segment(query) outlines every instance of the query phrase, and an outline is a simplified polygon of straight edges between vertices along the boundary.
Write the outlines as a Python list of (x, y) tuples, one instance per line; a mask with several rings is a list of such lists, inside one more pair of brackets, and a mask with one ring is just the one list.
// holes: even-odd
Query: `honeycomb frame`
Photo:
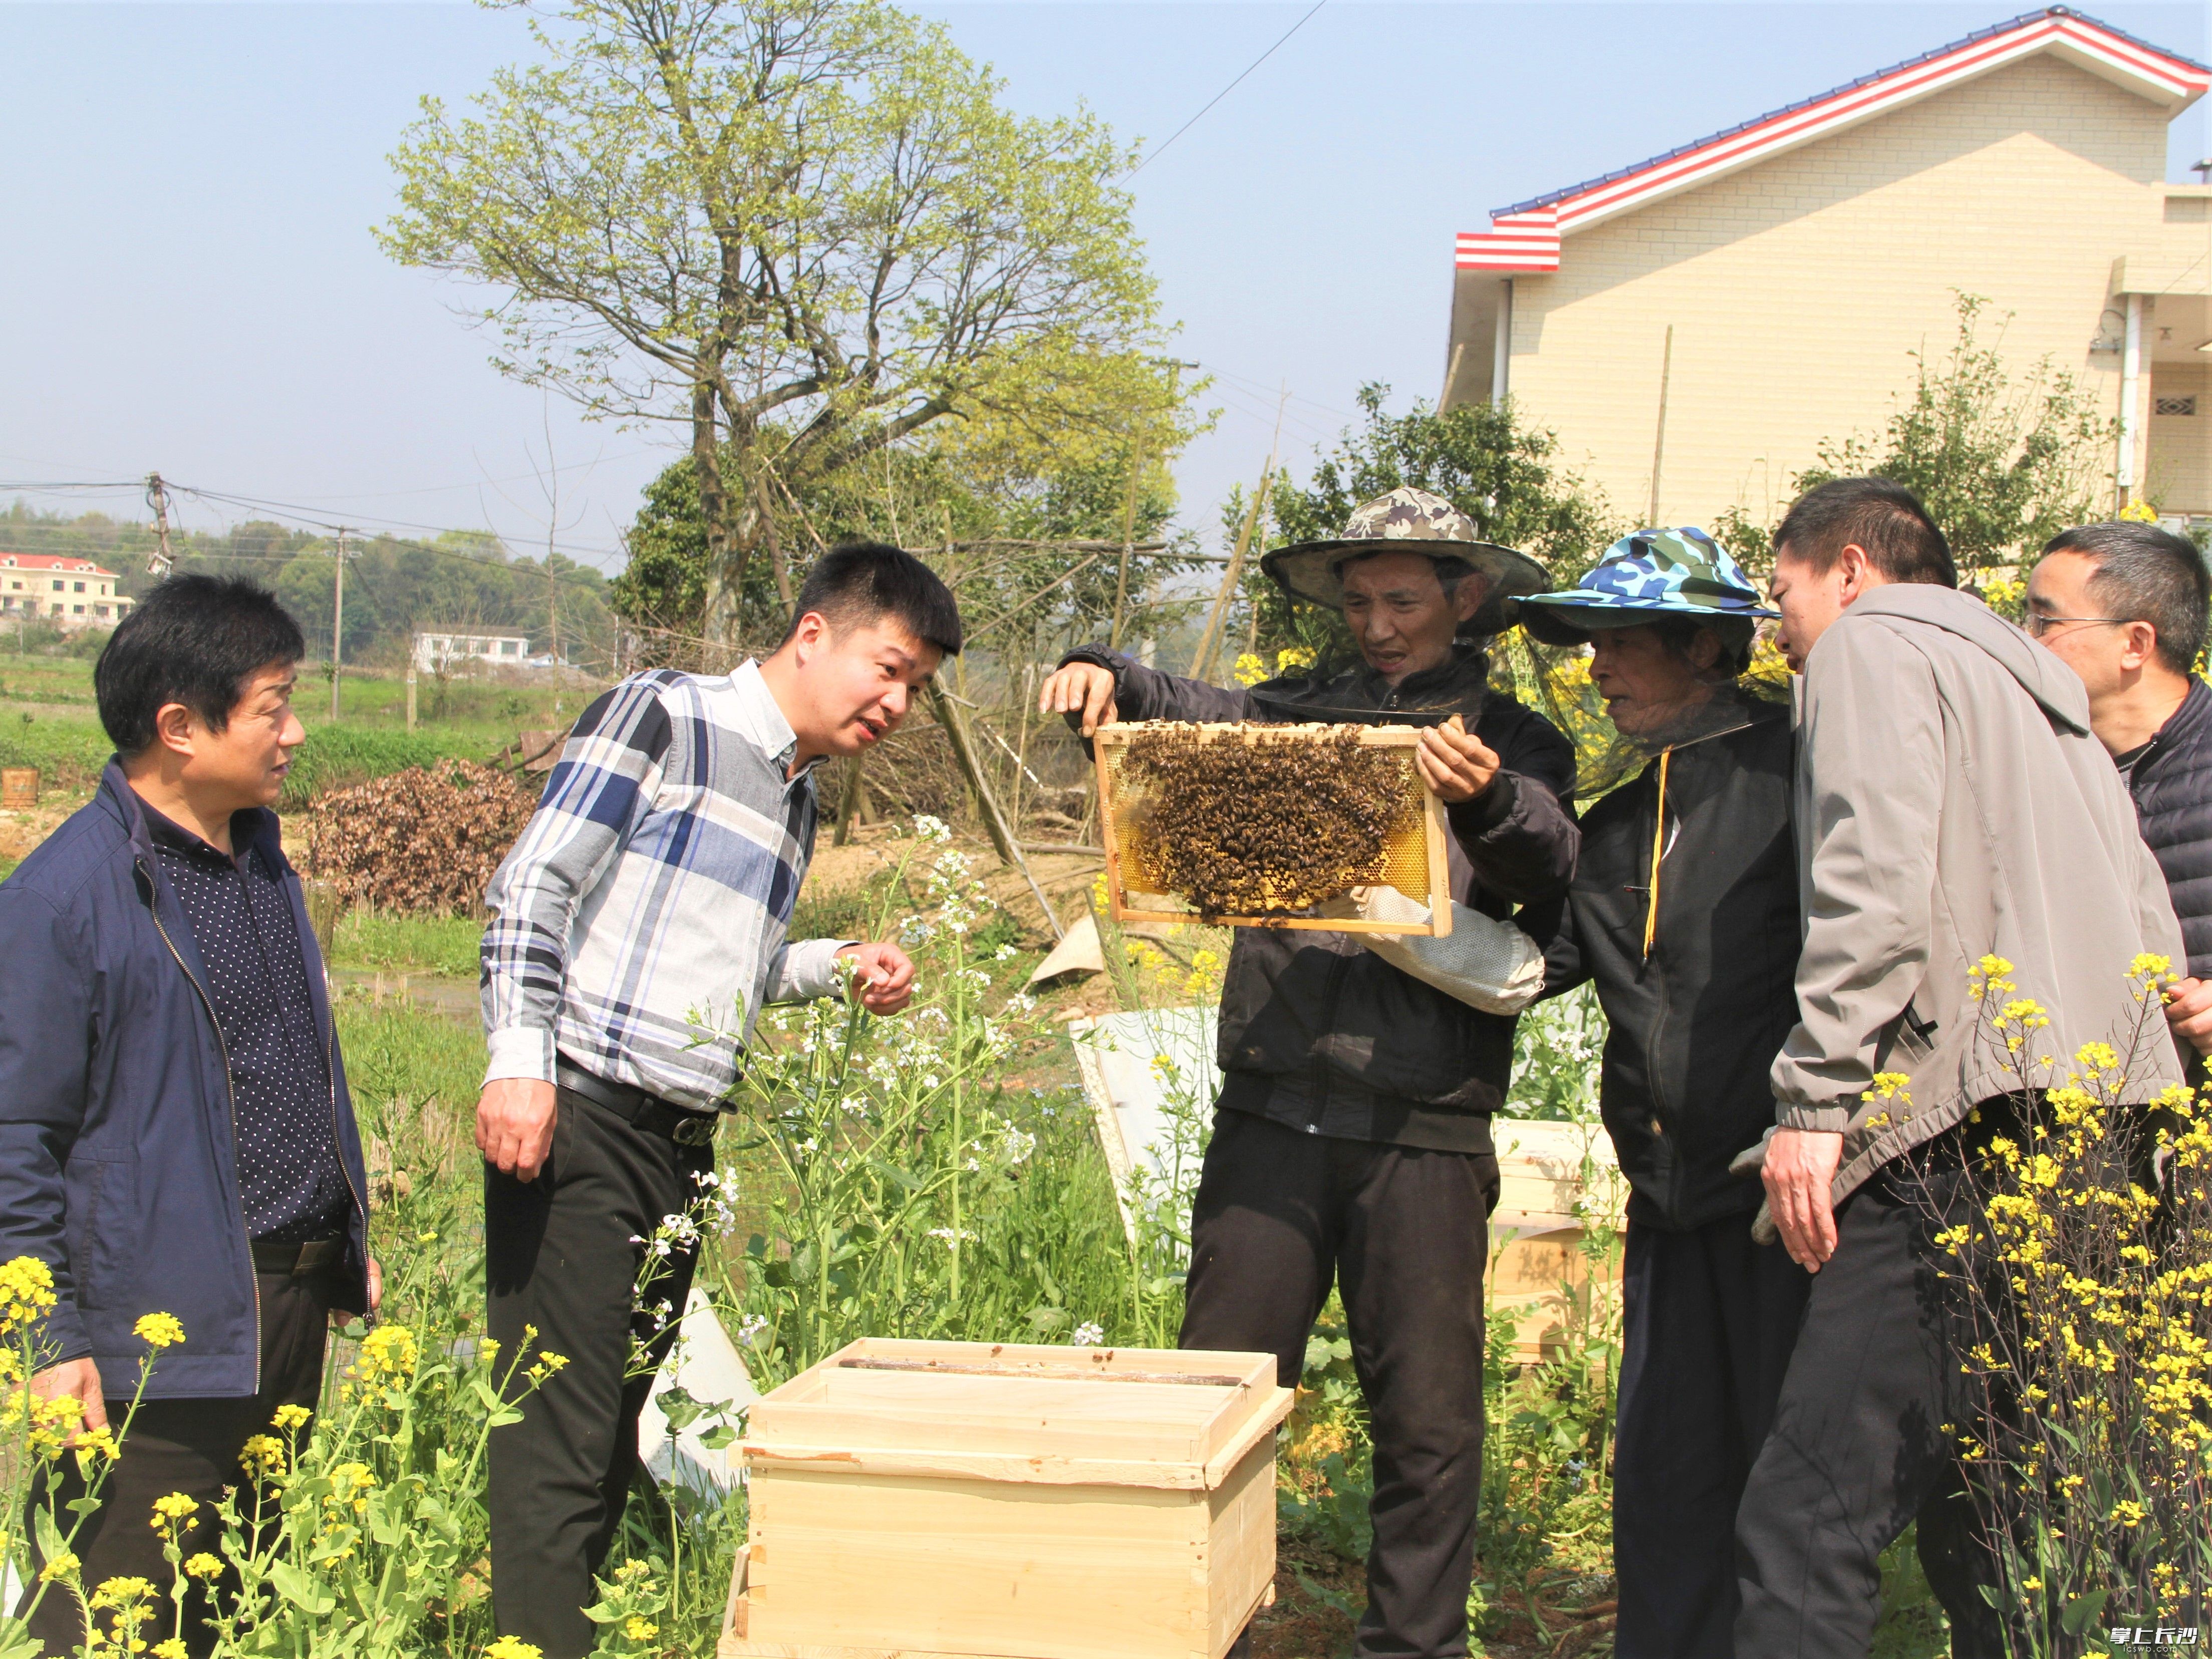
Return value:
[(1194, 908), (1170, 908), (1171, 896), (1145, 888), (1140, 841), (1125, 827), (1133, 792), (1121, 790), (1118, 775), (1130, 742), (1147, 732), (1174, 729), (1196, 732), (1200, 742), (1334, 742), (1343, 729), (1337, 725), (1151, 721), (1108, 724), (1098, 728), (1092, 740), (1109, 915), (1117, 923), (1176, 924), (1200, 922), (1216, 926), (1438, 937), (1449, 934), (1451, 902), (1444, 805), (1420, 776), (1413, 759), (1421, 729), (1400, 726), (1362, 726), (1358, 740), (1361, 745), (1404, 750), (1409, 794), (1418, 791), (1419, 806), (1407, 826), (1394, 837), (1385, 851), (1389, 886), (1428, 906), (1431, 920), (1425, 926), (1297, 915), (1206, 916)]

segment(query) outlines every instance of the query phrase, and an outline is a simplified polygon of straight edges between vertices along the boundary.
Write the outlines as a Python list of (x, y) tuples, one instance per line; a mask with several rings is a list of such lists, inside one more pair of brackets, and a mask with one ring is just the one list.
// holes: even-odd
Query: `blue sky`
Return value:
[[(499, 64), (528, 55), (520, 15), (454, 3), (181, 4), (0, 5), (0, 189), (11, 244), (0, 264), (0, 501), (15, 483), (131, 479), (157, 467), (172, 478), (350, 522), (497, 528), (520, 544), (544, 544), (546, 509), (537, 475), (549, 451), (560, 465), (562, 547), (608, 564), (643, 483), (673, 454), (676, 434), (592, 426), (489, 368), (489, 341), (452, 314), (459, 293), (384, 260), (368, 231), (392, 205), (386, 155), (423, 93), (464, 100)], [(1400, 403), (1435, 394), (1443, 370), (1454, 233), (1486, 228), (1486, 210), (1626, 164), (1936, 46), (2013, 14), (2013, 5), (1332, 3), (1134, 179), (1139, 220), (1183, 356), (1212, 373), (1220, 423), (1182, 462), (1183, 520), (1212, 532), (1221, 496), (1265, 460), (1279, 388), (1289, 387), (1283, 449), (1295, 465), (1348, 422), (1362, 380), (1389, 381)], [(1164, 139), (1279, 36), (1311, 3), (1031, 3), (930, 5), (969, 54), (995, 64), (1017, 108), (1046, 113), (1087, 102), (1125, 136)], [(2087, 6), (2106, 22), (2202, 61), (2212, 53), (2202, 5)], [(2170, 177), (2212, 151), (2206, 100), (2175, 124)], [(245, 509), (188, 501), (186, 521), (214, 528)], [(128, 495), (28, 497), (143, 511)]]

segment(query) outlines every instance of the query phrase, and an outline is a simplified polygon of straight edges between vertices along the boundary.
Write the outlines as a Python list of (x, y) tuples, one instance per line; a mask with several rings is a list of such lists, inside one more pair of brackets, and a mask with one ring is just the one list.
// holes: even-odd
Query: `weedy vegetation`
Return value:
[[(2133, 1029), (2081, 1048), (2064, 1069), (2035, 1053), (2048, 1016), (2032, 999), (2020, 998), (2003, 958), (1983, 957), (1969, 981), (1984, 1023), (2016, 1082), (2006, 1121), (1961, 1173), (1955, 1209), (1927, 1218), (1957, 1270), (1948, 1277), (1961, 1333), (1968, 1414), (1960, 1425), (1970, 1490), (1999, 1571), (1996, 1598), (2011, 1653), (2041, 1659), (2104, 1652), (2116, 1627), (2203, 1625), (2212, 1605), (2212, 1103), (2178, 1084), (2146, 1105), (2128, 1076), (2166, 1036), (2160, 993), (2172, 979), (2167, 958), (2143, 956), (2130, 969), (2139, 1008)], [(1901, 1113), (1911, 1109), (1896, 1079), (1881, 1080)]]

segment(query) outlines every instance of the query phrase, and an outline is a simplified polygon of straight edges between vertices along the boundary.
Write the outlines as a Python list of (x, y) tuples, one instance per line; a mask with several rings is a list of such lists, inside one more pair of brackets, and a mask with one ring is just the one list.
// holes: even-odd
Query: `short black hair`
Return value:
[(2212, 576), (2203, 554), (2191, 541), (2146, 522), (2113, 521), (2075, 526), (2062, 532), (2044, 548), (2044, 554), (2077, 553), (2097, 562), (2087, 587), (2109, 617), (2117, 621), (2148, 623), (2154, 629), (2159, 660), (2174, 672), (2190, 675), (2204, 647), (2212, 599)]
[(136, 757), (155, 741), (157, 711), (168, 703), (181, 703), (215, 732), (222, 732), (253, 676), (273, 666), (294, 665), (304, 655), (304, 640), (297, 623), (268, 589), (247, 579), (184, 573), (159, 582), (118, 623), (96, 660), (94, 677), (99, 718), (118, 754)]
[(938, 647), (946, 656), (960, 653), (963, 630), (955, 598), (944, 581), (917, 556), (897, 547), (874, 542), (843, 543), (823, 554), (809, 573), (798, 597), (787, 641), (806, 613), (819, 613), (838, 631), (872, 623), (887, 616), (896, 619), (918, 638)]
[(1830, 480), (1808, 491), (1793, 504), (1772, 538), (1776, 554), (1808, 563), (1820, 574), (1832, 570), (1845, 545), (1858, 544), (1888, 581), (1957, 587), (1957, 571), (1948, 542), (1922, 502), (1910, 489), (1887, 478), (1867, 477)]

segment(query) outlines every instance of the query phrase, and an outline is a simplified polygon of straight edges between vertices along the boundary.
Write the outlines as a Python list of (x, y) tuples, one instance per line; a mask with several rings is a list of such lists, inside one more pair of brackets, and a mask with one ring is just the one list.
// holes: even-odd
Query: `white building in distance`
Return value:
[(413, 664), (418, 672), (437, 673), (473, 665), (500, 665), (518, 668), (534, 665), (530, 658), (528, 635), (518, 633), (467, 632), (458, 630), (417, 630), (413, 636)]
[(89, 560), (67, 556), (0, 552), (0, 615), (50, 623), (68, 631), (88, 627), (112, 628), (137, 602), (117, 592), (118, 575)]

